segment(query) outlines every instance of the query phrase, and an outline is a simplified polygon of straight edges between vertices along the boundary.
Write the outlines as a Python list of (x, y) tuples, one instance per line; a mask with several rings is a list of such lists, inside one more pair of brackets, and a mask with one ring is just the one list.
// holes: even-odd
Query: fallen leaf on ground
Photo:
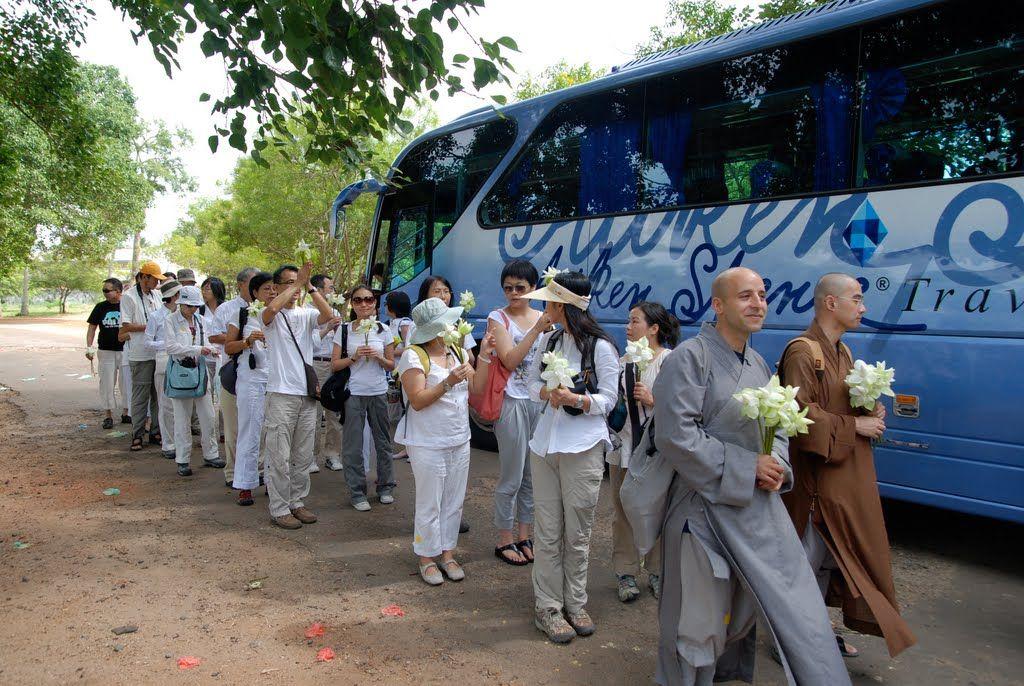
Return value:
[(112, 631), (115, 635), (121, 635), (134, 633), (138, 631), (138, 627), (135, 625), (126, 625), (113, 628)]
[(191, 656), (184, 656), (179, 658), (177, 662), (179, 669), (184, 670), (193, 668), (199, 666), (200, 662), (198, 658)]
[(257, 580), (252, 580), (248, 582), (248, 588), (254, 590), (258, 589), (262, 589), (263, 585), (263, 579), (255, 579)]
[(116, 438), (122, 438), (128, 435), (127, 432), (121, 431), (113, 431), (106, 434), (107, 437)]
[(387, 617), (404, 617), (405, 615), (404, 611), (396, 604), (392, 604), (381, 609), (381, 615)]
[(321, 622), (315, 622), (305, 631), (305, 638), (310, 639), (318, 637), (323, 636), (325, 632), (325, 628)]
[(329, 647), (324, 647), (317, 652), (316, 659), (319, 662), (324, 662), (332, 660), (335, 658), (335, 654), (333, 650)]
[(112, 487), (104, 490), (102, 495), (109, 496), (113, 496), (120, 495), (121, 491), (116, 487)]
[(24, 549), (30, 547), (32, 543), (28, 543), (20, 541), (15, 541), (13, 544), (14, 549)]

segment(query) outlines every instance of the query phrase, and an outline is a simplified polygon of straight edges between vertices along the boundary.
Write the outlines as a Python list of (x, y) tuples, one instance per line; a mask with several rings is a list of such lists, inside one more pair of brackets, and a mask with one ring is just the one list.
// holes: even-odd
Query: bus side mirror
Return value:
[(361, 195), (365, 193), (381, 194), (387, 190), (387, 185), (372, 178), (368, 178), (346, 186), (338, 195), (332, 204), (329, 220), (330, 234), (334, 239), (339, 240), (344, 236), (346, 225), (346, 217), (345, 208), (350, 205)]

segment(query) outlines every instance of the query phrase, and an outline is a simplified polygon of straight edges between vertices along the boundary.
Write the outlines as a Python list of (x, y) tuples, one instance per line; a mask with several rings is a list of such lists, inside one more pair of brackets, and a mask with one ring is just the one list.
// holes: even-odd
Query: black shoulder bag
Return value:
[[(350, 366), (346, 368), (333, 372), (321, 388), (320, 397), (320, 403), (328, 411), (338, 413), (341, 424), (345, 422), (345, 403), (350, 396), (350, 392), (348, 386), (351, 373)], [(348, 340), (349, 326), (346, 322), (340, 326), (341, 339), (340, 344), (342, 358), (348, 358)]]
[[(596, 345), (596, 340), (592, 339), (583, 343), (581, 350), (582, 370), (573, 378), (574, 386), (570, 389), (574, 394), (581, 395), (587, 393), (594, 394), (598, 391), (594, 357)], [(546, 347), (546, 352), (552, 352), (564, 333), (564, 329), (560, 329), (551, 336)], [(569, 406), (562, 406), (563, 410), (569, 414), (575, 416), (582, 415), (584, 410)]]
[[(242, 353), (237, 353), (230, 356), (230, 360), (222, 366), (219, 372), (219, 376), (222, 388), (225, 388), (231, 395), (237, 395), (237, 381), (238, 359)], [(238, 325), (240, 337), (241, 337), (247, 322), (248, 311), (247, 307), (242, 307), (239, 311)], [(250, 368), (255, 369), (255, 358), (250, 355)]]

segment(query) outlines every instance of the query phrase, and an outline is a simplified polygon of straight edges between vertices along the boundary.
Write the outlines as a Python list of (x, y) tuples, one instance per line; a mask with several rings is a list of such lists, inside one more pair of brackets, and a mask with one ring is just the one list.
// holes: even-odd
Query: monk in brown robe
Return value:
[[(916, 644), (916, 638), (899, 614), (892, 575), (890, 549), (878, 490), (871, 441), (884, 433), (885, 406), (878, 402), (873, 412), (853, 408), (845, 379), (853, 365), (853, 357), (841, 338), (848, 331), (857, 328), (866, 309), (860, 284), (851, 276), (828, 273), (820, 279), (814, 291), (815, 319), (801, 337), (817, 343), (820, 353), (809, 342), (796, 339), (786, 347), (780, 367), (785, 384), (800, 387), (796, 398), (813, 422), (807, 434), (790, 438), (790, 457), (794, 473), (794, 489), (783, 497), (828, 605), (842, 608), (845, 626), (856, 631), (884, 637), (891, 657)], [(841, 651), (850, 658), (858, 653), (837, 635)]]

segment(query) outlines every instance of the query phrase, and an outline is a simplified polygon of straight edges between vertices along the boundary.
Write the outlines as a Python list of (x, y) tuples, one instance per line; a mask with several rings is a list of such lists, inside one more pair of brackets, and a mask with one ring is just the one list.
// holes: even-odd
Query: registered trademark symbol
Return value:
[(884, 277), (879, 277), (876, 282), (876, 289), (880, 291), (884, 291), (888, 289), (890, 285), (888, 278)]

